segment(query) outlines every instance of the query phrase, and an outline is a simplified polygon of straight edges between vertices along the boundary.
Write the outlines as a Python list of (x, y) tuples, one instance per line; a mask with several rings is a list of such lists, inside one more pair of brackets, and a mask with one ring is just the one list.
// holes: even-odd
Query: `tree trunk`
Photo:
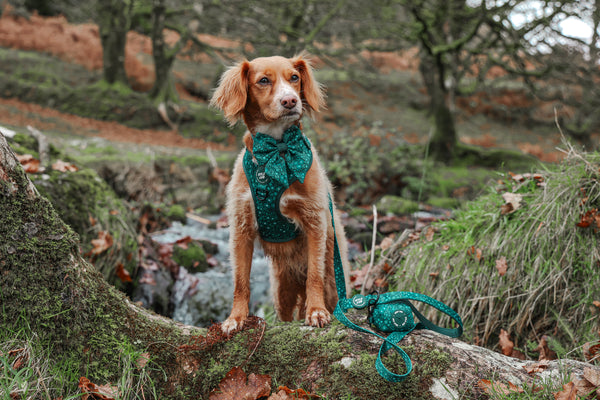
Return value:
[[(117, 381), (126, 372), (119, 368), (119, 358), (124, 345), (149, 354), (151, 361), (146, 367), (156, 390), (152, 393), (147, 379), (140, 387), (134, 381), (131, 386), (145, 388), (144, 399), (205, 399), (233, 367), (240, 366), (246, 373), (267, 374), (278, 384), (325, 394), (330, 398), (417, 399), (484, 398), (480, 383), (481, 378), (519, 385), (533, 382), (541, 377), (559, 376), (559, 371), (571, 372), (571, 379), (582, 374), (584, 367), (600, 374), (600, 368), (572, 361), (551, 362), (547, 371), (529, 376), (522, 367), (533, 363), (517, 360), (428, 331), (413, 332), (400, 343), (413, 359), (414, 371), (403, 383), (386, 383), (376, 372), (374, 364), (381, 341), (371, 336), (346, 329), (336, 322), (323, 329), (308, 328), (298, 323), (281, 323), (269, 326), (259, 318), (251, 317), (243, 331), (226, 338), (217, 323), (207, 331), (179, 324), (138, 307), (105, 282), (100, 274), (80, 256), (77, 236), (57, 216), (49, 202), (40, 196), (20, 165), (4, 137), (0, 135), (0, 299), (0, 331), (24, 334), (34, 338), (46, 347), (50, 365), (68, 362), (79, 364), (80, 373), (99, 385)], [(386, 367), (402, 373), (404, 365), (400, 356), (385, 357)], [(365, 320), (363, 314), (352, 319)]]
[(119, 82), (128, 85), (128, 81), (125, 69), (125, 51), (126, 39), (130, 24), (127, 6), (126, 2), (119, 0), (100, 0), (97, 5), (98, 13), (98, 22), (101, 42), (103, 50), (103, 75), (105, 80), (111, 84)]
[(155, 83), (149, 95), (158, 102), (167, 104), (178, 101), (178, 97), (171, 74), (172, 66), (179, 48), (180, 44), (184, 39), (180, 37), (180, 43), (176, 44), (173, 48), (169, 48), (165, 42), (163, 32), (165, 28), (166, 8), (164, 0), (154, 0), (152, 11), (152, 30), (151, 34), (154, 64), (155, 68)]
[(434, 57), (422, 52), (421, 63), (419, 68), (428, 94), (430, 98), (430, 109), (433, 119), (433, 133), (429, 142), (429, 152), (435, 160), (448, 164), (454, 159), (457, 145), (457, 137), (453, 115), (451, 109), (448, 104), (448, 93), (445, 86), (444, 75), (444, 67), (440, 57), (442, 56)]

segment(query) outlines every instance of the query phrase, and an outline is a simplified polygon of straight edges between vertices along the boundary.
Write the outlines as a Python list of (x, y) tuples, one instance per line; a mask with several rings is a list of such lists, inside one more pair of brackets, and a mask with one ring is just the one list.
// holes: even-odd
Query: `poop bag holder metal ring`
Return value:
[[(451, 308), (445, 304), (426, 295), (410, 292), (390, 292), (382, 294), (374, 293), (364, 296), (359, 294), (347, 299), (343, 268), (336, 237), (334, 241), (334, 265), (336, 284), (339, 300), (333, 314), (340, 322), (352, 329), (377, 336), (383, 340), (376, 361), (376, 369), (383, 378), (391, 382), (401, 382), (412, 372), (412, 363), (408, 354), (397, 345), (406, 335), (414, 330), (427, 329), (452, 337), (459, 337), (463, 331), (462, 321), (459, 315)], [(435, 325), (418, 311), (411, 301), (418, 301), (433, 307), (449, 316), (459, 326), (455, 328), (446, 328)], [(351, 308), (368, 310), (368, 322), (379, 331), (389, 333), (386, 338), (371, 330), (354, 324), (345, 314)], [(382, 357), (391, 349), (396, 350), (406, 363), (406, 372), (402, 374), (393, 373), (383, 365)], [(335, 227), (332, 202), (330, 197), (330, 210), (332, 218), (332, 223), (335, 236)], [(416, 315), (418, 322), (414, 322)]]

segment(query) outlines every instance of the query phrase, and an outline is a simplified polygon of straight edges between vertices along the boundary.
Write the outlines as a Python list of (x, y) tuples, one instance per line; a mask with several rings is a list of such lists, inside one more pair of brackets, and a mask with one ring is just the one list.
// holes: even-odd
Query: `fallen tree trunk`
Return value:
[[(22, 332), (44, 344), (52, 363), (77, 362), (82, 375), (99, 384), (118, 381), (124, 371), (120, 365), (121, 350), (127, 346), (147, 354), (151, 361), (145, 367), (153, 379), (154, 393), (146, 385), (144, 398), (177, 399), (209, 398), (210, 393), (233, 367), (240, 367), (247, 373), (267, 375), (274, 383), (325, 395), (329, 398), (424, 399), (478, 398), (484, 395), (483, 378), (516, 385), (534, 384), (537, 379), (560, 376), (570, 373), (573, 378), (583, 376), (585, 367), (600, 375), (600, 368), (572, 361), (552, 362), (542, 371), (529, 375), (523, 367), (533, 364), (506, 357), (488, 350), (430, 332), (414, 332), (401, 343), (413, 360), (415, 368), (410, 377), (402, 383), (389, 383), (380, 378), (373, 366), (381, 343), (370, 336), (346, 329), (337, 323), (322, 329), (309, 328), (297, 323), (285, 323), (268, 326), (262, 319), (252, 318), (244, 330), (230, 337), (224, 337), (217, 323), (207, 331), (179, 324), (138, 307), (105, 282), (101, 275), (80, 256), (77, 235), (57, 217), (50, 203), (38, 194), (3, 137), (0, 133), (0, 332)], [(389, 356), (385, 364), (399, 373), (404, 367), (401, 358)], [(54, 397), (63, 395), (55, 388)]]

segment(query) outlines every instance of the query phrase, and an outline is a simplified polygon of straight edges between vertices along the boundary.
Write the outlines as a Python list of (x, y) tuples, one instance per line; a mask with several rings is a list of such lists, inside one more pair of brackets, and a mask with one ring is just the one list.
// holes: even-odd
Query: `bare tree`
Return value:
[(131, 25), (131, 21), (132, 9), (134, 0), (125, 1), (119, 0), (97, 0), (97, 22), (99, 26), (100, 37), (103, 50), (103, 75), (105, 80), (111, 84), (118, 82), (128, 85), (128, 82), (125, 70), (125, 49), (127, 34)]

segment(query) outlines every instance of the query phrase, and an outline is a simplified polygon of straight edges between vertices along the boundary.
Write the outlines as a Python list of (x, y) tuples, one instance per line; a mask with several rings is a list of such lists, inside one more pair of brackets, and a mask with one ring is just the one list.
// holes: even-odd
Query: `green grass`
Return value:
[[(501, 328), (510, 332), (521, 345), (544, 334), (550, 335), (564, 348), (574, 348), (596, 337), (592, 302), (600, 297), (600, 289), (598, 233), (592, 228), (583, 229), (576, 226), (585, 211), (600, 207), (600, 189), (599, 154), (581, 154), (571, 150), (569, 156), (562, 164), (547, 168), (543, 173), (546, 187), (537, 187), (534, 178), (519, 184), (506, 174), (503, 187), (489, 187), (489, 193), (467, 204), (450, 220), (434, 224), (435, 234), (431, 242), (424, 237), (405, 250), (398, 242), (385, 256), (390, 264), (398, 268), (393, 289), (421, 292), (445, 302), (458, 311), (465, 323), (467, 335), (491, 347), (495, 346)], [(523, 195), (523, 205), (514, 213), (501, 215), (501, 207), (504, 201), (500, 195), (506, 191)], [(496, 261), (505, 256), (508, 266), (507, 273), (501, 277), (496, 268)]]
[[(80, 377), (78, 372), (81, 364), (80, 360), (64, 360), (58, 364), (50, 362), (53, 350), (51, 345), (43, 345), (36, 336), (22, 329), (17, 331), (5, 331), (0, 337), (0, 400), (28, 399), (51, 400), (59, 398), (66, 400), (81, 398), (82, 394), (78, 386)], [(120, 354), (119, 367), (122, 372), (119, 380), (108, 384), (104, 382), (92, 382), (98, 386), (107, 384), (111, 392), (110, 397), (121, 400), (158, 399), (155, 384), (149, 373), (158, 371), (151, 359), (145, 365), (139, 361), (145, 358), (145, 354), (131, 346), (124, 344), (117, 350)]]

